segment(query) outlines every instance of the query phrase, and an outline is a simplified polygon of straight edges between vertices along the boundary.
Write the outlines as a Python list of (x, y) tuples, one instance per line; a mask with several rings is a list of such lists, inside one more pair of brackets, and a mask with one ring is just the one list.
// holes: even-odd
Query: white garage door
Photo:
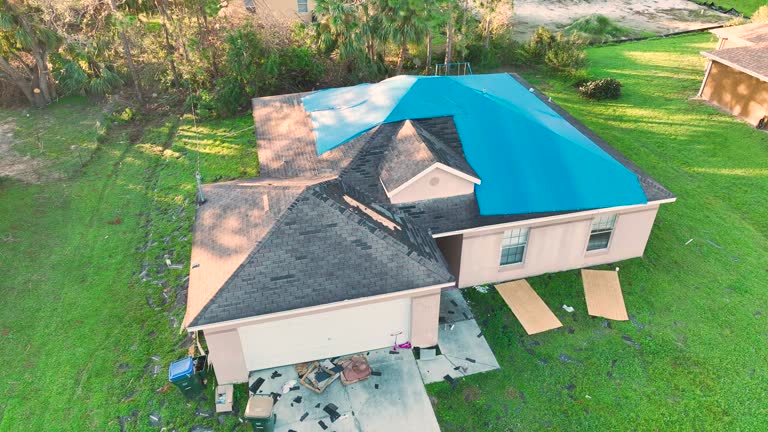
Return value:
[(248, 370), (252, 371), (343, 355), (392, 346), (394, 341), (393, 333), (402, 332), (397, 341), (402, 342), (410, 339), (411, 298), (405, 298), (391, 301), (280, 320), (240, 328), (239, 333)]

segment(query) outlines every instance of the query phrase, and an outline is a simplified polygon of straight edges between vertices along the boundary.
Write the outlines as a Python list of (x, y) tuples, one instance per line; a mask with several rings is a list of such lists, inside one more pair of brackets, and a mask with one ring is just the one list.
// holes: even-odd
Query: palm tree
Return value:
[(355, 5), (344, 0), (317, 0), (314, 11), (317, 19), (315, 26), (316, 35), (320, 49), (327, 53), (338, 50), (340, 60), (349, 64), (359, 59), (365, 52), (362, 48), (362, 38)]
[(382, 10), (382, 15), (384, 18), (384, 28), (390, 39), (400, 48), (396, 70), (397, 74), (401, 74), (405, 57), (407, 54), (408, 44), (417, 41), (426, 36), (429, 32), (427, 13), (428, 9), (425, 1), (421, 0), (388, 0)]
[(0, 9), (0, 75), (18, 87), (33, 106), (42, 106), (51, 102), (56, 98), (56, 89), (48, 66), (49, 54), (58, 49), (62, 42), (60, 35), (43, 23), (39, 18), (40, 10), (16, 0), (2, 2)]

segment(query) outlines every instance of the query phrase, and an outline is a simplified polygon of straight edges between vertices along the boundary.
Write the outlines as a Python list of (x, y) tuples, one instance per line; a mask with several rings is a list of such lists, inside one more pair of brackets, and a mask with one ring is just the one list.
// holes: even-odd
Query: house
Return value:
[(312, 17), (312, 11), (314, 7), (315, 0), (231, 0), (224, 5), (218, 15), (225, 16), (231, 19), (241, 19), (251, 14), (260, 14), (258, 15), (270, 14), (270, 17), (280, 20), (296, 20), (300, 19), (309, 22)]
[(675, 196), (517, 75), (494, 74), (453, 77), (396, 77), (374, 84), (254, 99), (253, 104), (261, 178), (204, 185), (207, 202), (199, 207), (195, 223), (185, 329), (204, 333), (219, 383), (244, 382), (250, 371), (381, 348), (408, 340), (418, 348), (436, 345), (441, 292), (446, 289), (513, 279), (642, 257), (660, 205), (674, 201)]
[(768, 51), (768, 23), (756, 23), (739, 26), (721, 28), (711, 31), (719, 37), (718, 49), (700, 53), (709, 60), (698, 96), (703, 99), (759, 128), (763, 128), (768, 120)]

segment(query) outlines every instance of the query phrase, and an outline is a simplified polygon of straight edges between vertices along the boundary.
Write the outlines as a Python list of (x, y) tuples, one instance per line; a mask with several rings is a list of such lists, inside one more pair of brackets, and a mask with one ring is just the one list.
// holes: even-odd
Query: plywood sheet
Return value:
[(554, 314), (532, 288), (525, 279), (496, 285), (497, 290), (529, 335), (538, 333), (557, 328), (563, 326)]
[(588, 313), (593, 316), (597, 316), (607, 318), (613, 320), (624, 321), (628, 320), (627, 313), (617, 272), (613, 271), (582, 270), (582, 276)]

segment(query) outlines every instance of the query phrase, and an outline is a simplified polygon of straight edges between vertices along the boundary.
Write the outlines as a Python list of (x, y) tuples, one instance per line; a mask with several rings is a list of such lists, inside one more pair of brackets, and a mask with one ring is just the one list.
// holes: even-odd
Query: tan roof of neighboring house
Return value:
[(755, 23), (744, 25), (719, 28), (710, 31), (720, 38), (731, 39), (739, 39), (752, 44), (758, 44), (768, 42), (768, 23)]
[(764, 81), (768, 81), (768, 42), (756, 45), (701, 52), (701, 54), (709, 59), (726, 65), (747, 74), (755, 77)]

